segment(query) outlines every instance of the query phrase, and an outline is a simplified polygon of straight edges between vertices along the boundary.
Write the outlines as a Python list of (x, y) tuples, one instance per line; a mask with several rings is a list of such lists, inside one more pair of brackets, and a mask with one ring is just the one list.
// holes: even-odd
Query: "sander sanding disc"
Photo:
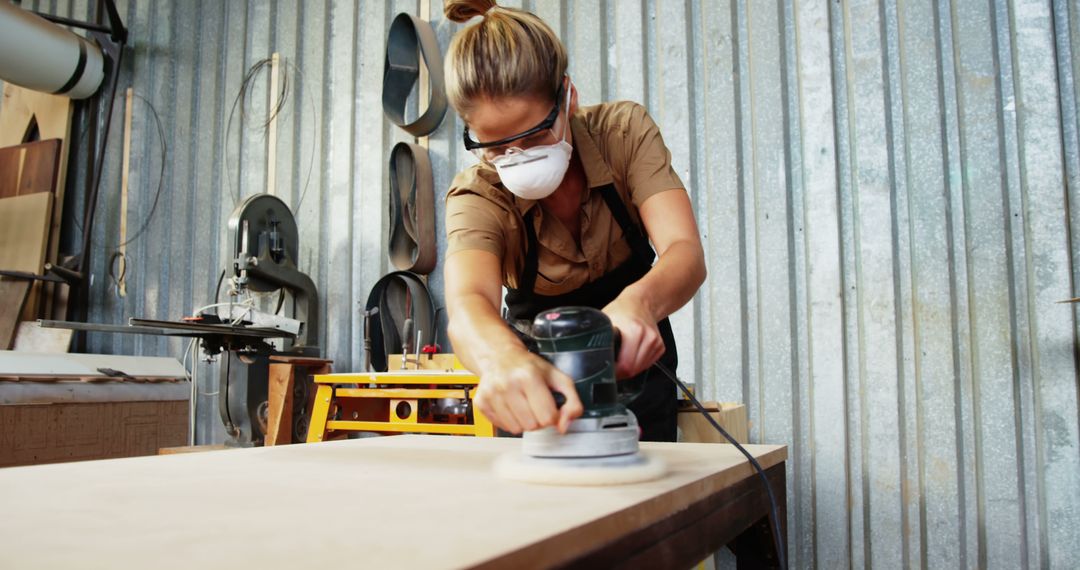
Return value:
[(619, 456), (588, 458), (546, 458), (527, 456), (518, 451), (502, 455), (496, 459), (494, 467), (496, 474), (501, 478), (536, 484), (578, 486), (599, 486), (618, 485), (642, 482), (656, 479), (664, 475), (667, 470), (665, 462), (657, 457), (640, 453)]

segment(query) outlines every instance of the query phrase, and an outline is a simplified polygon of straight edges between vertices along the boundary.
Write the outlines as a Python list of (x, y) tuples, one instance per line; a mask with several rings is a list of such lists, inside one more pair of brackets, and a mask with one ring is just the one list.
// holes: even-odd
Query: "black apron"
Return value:
[[(538, 245), (530, 208), (524, 220), (528, 241), (523, 270), (516, 289), (509, 288), (505, 298), (509, 318), (513, 321), (531, 323), (537, 314), (548, 309), (565, 306), (586, 306), (601, 309), (610, 303), (628, 286), (639, 280), (650, 270), (655, 259), (655, 253), (640, 228), (633, 223), (626, 208), (613, 185), (609, 184), (598, 189), (631, 248), (631, 256), (613, 270), (571, 292), (553, 296), (538, 295), (534, 291), (538, 268)], [(675, 387), (667, 378), (659, 374), (651, 374), (652, 367), (634, 379), (644, 384), (642, 393), (627, 405), (635, 415), (642, 430), (641, 441), (675, 441), (677, 434), (677, 408)], [(677, 366), (677, 351), (669, 319), (665, 318), (657, 324), (665, 347), (665, 352), (659, 360), (674, 372)]]

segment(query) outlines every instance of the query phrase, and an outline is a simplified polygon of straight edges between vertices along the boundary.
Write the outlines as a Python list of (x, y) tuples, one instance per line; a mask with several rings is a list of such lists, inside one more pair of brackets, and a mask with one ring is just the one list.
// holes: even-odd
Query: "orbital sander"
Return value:
[[(496, 472), (502, 477), (536, 483), (571, 485), (610, 485), (645, 481), (661, 477), (667, 469), (660, 459), (640, 453), (638, 444), (639, 430), (635, 416), (624, 404), (634, 397), (634, 390), (620, 390), (615, 377), (615, 361), (617, 333), (608, 317), (599, 310), (588, 307), (563, 307), (539, 313), (533, 322), (532, 335), (540, 355), (573, 380), (584, 410), (581, 416), (571, 422), (565, 434), (560, 434), (554, 426), (527, 432), (523, 435), (521, 450), (501, 457), (496, 462)], [(554, 393), (557, 406), (564, 402), (562, 394)]]

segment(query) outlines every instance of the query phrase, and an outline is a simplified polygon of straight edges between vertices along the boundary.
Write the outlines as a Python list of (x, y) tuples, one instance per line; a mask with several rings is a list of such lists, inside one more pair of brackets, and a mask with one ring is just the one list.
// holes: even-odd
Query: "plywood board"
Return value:
[[(0, 567), (61, 568), (151, 567), (160, 570), (210, 567), (281, 568), (426, 568), (466, 567), (496, 560), (504, 567), (551, 567), (575, 558), (587, 550), (654, 523), (751, 476), (751, 468), (731, 445), (644, 443), (644, 450), (664, 458), (672, 469), (664, 479), (619, 487), (544, 487), (497, 479), (491, 471), (496, 456), (519, 448), (520, 439), (401, 436), (297, 445), (0, 470), (0, 534), (6, 545), (0, 551)], [(785, 446), (747, 446), (766, 469), (786, 460)]]
[[(37, 273), (43, 271), (53, 200), (53, 195), (49, 193), (36, 193), (0, 199), (0, 269)], [(38, 296), (32, 292), (21, 315), (24, 320), (36, 318)], [(34, 283), (33, 289), (40, 289), (40, 284)]]
[[(700, 443), (729, 443), (701, 413), (696, 408), (680, 409), (678, 416), (678, 426), (680, 433), (680, 441)], [(716, 421), (739, 443), (748, 443), (748, 424), (747, 411), (744, 404), (727, 402), (721, 403), (705, 401), (704, 405)]]
[[(139, 456), (156, 454), (160, 447), (182, 445), (188, 440), (188, 401), (143, 401), (137, 402), (72, 403), (33, 405), (0, 405), (0, 467)], [(0, 538), (1, 550), (7, 549), (6, 538)], [(0, 567), (9, 568), (15, 567), (0, 562)]]
[(39, 273), (43, 267), (50, 212), (53, 196), (47, 192), (0, 199), (0, 269)]
[(25, 304), (30, 287), (30, 282), (23, 280), (16, 280), (0, 276), (0, 350), (6, 350), (12, 347), (19, 325), (19, 320)]
[(15, 146), (0, 148), (0, 198), (12, 197), (25, 194), (43, 192), (55, 192), (58, 173), (59, 155), (62, 142), (58, 139), (50, 139)]
[[(60, 140), (59, 158), (55, 171), (54, 199), (52, 203), (52, 214), (48, 236), (46, 261), (58, 262), (58, 254), (66, 184), (67, 165), (70, 152), (70, 136), (73, 105), (69, 98), (25, 89), (6, 82), (3, 86), (3, 103), (0, 107), (0, 148), (34, 141), (26, 140), (27, 129), (32, 122), (36, 123), (40, 140), (56, 139)], [(47, 284), (36, 286), (47, 299), (47, 316), (58, 314), (52, 310), (53, 302), (61, 303), (59, 318), (65, 318), (68, 287)]]
[(0, 376), (58, 378), (66, 376), (81, 378), (86, 377), (107, 377), (97, 369), (108, 368), (123, 372), (135, 378), (187, 379), (187, 375), (183, 366), (175, 358), (165, 357), (150, 357), (92, 354), (52, 354), (10, 351), (0, 351)]
[(0, 198), (18, 195), (19, 180), (21, 173), (22, 158), (24, 153), (23, 149), (18, 146), (10, 147), (0, 148)]
[(59, 175), (60, 150), (63, 143), (58, 139), (48, 139), (24, 145), (18, 189), (18, 195), (42, 192), (56, 192), (56, 185)]
[(206, 445), (183, 446), (169, 447), (165, 447), (158, 450), (158, 455), (169, 455), (195, 453), (209, 451), (219, 451), (231, 449), (223, 444), (208, 444)]
[(88, 383), (66, 378), (55, 378), (48, 382), (34, 381), (0, 381), (0, 405), (56, 404), (67, 403), (137, 402), (156, 401), (189, 401), (191, 394), (191, 384), (185, 381), (173, 382), (136, 382), (111, 380)]
[(65, 353), (69, 351), (74, 331), (66, 329), (43, 328), (35, 321), (23, 322), (19, 323), (12, 349), (19, 352), (55, 353)]

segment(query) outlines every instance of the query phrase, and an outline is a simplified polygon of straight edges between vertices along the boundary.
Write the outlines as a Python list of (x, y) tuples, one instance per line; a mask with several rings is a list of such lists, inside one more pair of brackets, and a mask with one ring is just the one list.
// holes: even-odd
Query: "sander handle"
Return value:
[[(618, 354), (621, 343), (621, 334), (619, 330), (613, 327), (612, 329), (613, 335), (613, 356), (617, 359)], [(561, 393), (556, 391), (552, 391), (552, 395), (557, 409), (560, 409), (566, 402), (566, 397)]]

